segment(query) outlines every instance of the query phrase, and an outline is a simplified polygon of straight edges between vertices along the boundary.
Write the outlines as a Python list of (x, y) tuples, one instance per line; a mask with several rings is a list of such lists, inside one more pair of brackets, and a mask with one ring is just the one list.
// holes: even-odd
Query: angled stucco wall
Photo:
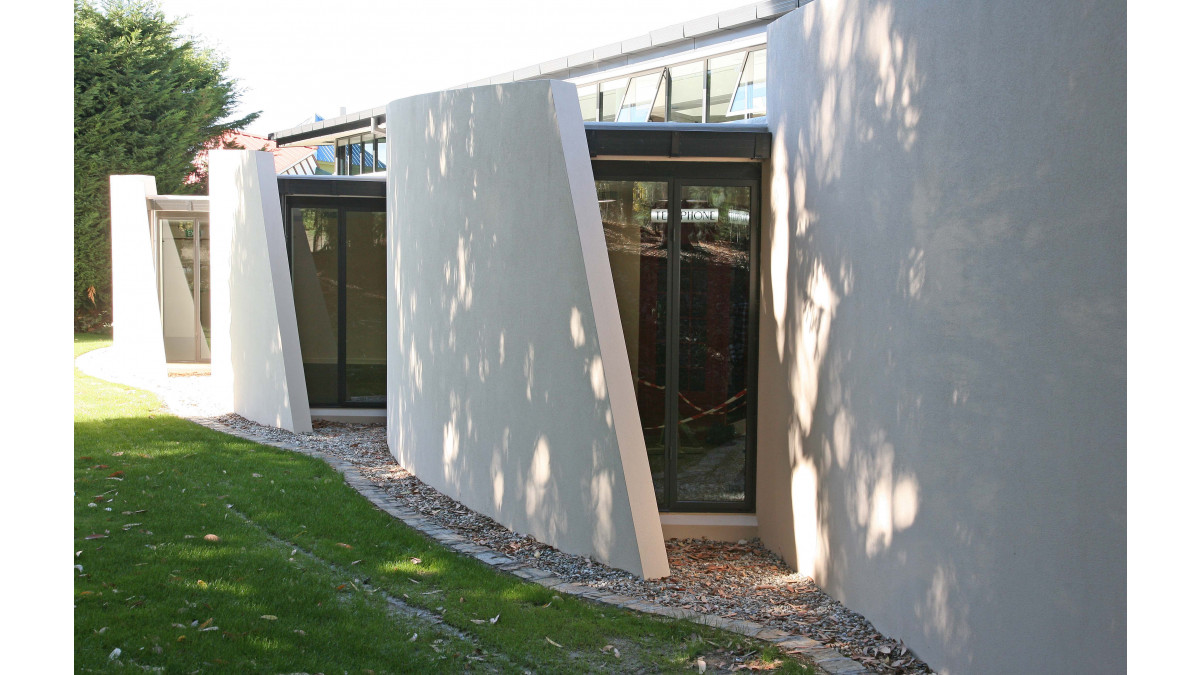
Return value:
[(122, 362), (122, 367), (132, 373), (155, 380), (166, 378), (166, 361), (163, 339), (163, 328), (159, 310), (157, 284), (147, 198), (156, 195), (155, 177), (139, 175), (110, 175), (110, 197), (113, 303), (113, 354)]
[(901, 638), (940, 673), (1125, 671), (1126, 393), (1125, 9), (1122, 3), (943, 1), (917, 3), (818, 0), (775, 22), (769, 30), (769, 125), (775, 137), (764, 227), (758, 494), (760, 532), (767, 543), (886, 633)]
[(636, 574), (659, 578), (669, 572), (611, 277), (575, 87), (561, 82), (533, 81), (450, 91), (393, 101), (388, 107), (389, 196), (388, 439), (396, 460), (432, 486), (509, 527), (570, 552), (587, 555)]
[(229, 393), (234, 412), (256, 422), (297, 432), (311, 432), (311, 421), (303, 369), (272, 153), (230, 150), (210, 151), (210, 227), (212, 376), (216, 385)]

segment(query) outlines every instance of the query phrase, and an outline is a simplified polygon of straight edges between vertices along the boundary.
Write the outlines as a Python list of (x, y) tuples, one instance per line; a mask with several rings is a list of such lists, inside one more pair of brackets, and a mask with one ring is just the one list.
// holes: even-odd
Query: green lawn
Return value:
[[(75, 373), (75, 562), (75, 666), (77, 670), (237, 670), (257, 672), (455, 672), (467, 670), (514, 672), (686, 671), (699, 655), (714, 661), (763, 649), (752, 661), (780, 672), (809, 672), (761, 643), (718, 630), (591, 604), (520, 580), (444, 548), (372, 506), (321, 461), (221, 434), (164, 413), (154, 395)], [(107, 339), (76, 336), (76, 354), (108, 344)]]

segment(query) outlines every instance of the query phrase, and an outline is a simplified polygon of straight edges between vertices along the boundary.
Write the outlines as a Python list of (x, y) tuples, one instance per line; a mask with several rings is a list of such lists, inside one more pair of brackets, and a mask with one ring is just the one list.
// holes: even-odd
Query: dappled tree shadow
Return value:
[[(935, 666), (977, 671), (1008, 660), (1013, 644), (1029, 648), (1021, 669), (1041, 669), (1052, 653), (1085, 654), (1095, 670), (1123, 656), (1124, 550), (1125, 323), (1124, 60), (1104, 54), (1105, 45), (1124, 39), (1123, 8), (1025, 6), (1014, 12), (980, 2), (957, 7), (818, 1), (775, 23), (769, 36), (770, 125), (775, 137), (764, 253), (762, 371), (762, 416), (760, 491), (789, 503), (781, 519), (759, 510), (764, 536), (791, 561), (885, 632), (902, 636)], [(770, 455), (772, 447), (788, 448), (787, 465)]]

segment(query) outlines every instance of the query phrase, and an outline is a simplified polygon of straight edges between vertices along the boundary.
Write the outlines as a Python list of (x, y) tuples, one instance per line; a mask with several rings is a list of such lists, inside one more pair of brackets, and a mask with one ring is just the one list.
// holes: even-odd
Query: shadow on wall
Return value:
[(772, 156), (767, 277), (764, 281), (761, 399), (776, 407), (778, 423), (763, 422), (762, 446), (789, 448), (789, 466), (766, 467), (760, 482), (791, 475), (765, 490), (791, 502), (773, 542), (789, 560), (886, 632), (900, 636), (940, 670), (1012, 670), (1014, 646), (1041, 667), (1066, 653), (1105, 669), (1124, 658), (1125, 407), (1124, 54), (1114, 58), (1111, 45), (1124, 44), (1124, 10), (1082, 5), (1000, 7), (983, 3), (819, 2), (776, 22), (770, 35)]
[[(514, 97), (502, 87), (482, 87), (434, 94), (425, 115), (390, 137), (392, 199), (421, 201), (389, 210), (390, 229), (398, 234), (388, 248), (393, 260), (389, 305), (400, 309), (396, 323), (388, 328), (399, 344), (398, 358), (389, 358), (389, 408), (395, 408), (390, 446), (400, 462), (449, 495), (515, 529), (573, 552), (587, 552), (624, 569), (641, 569), (628, 514), (614, 511), (628, 500), (571, 195), (559, 142), (552, 89), (546, 88), (548, 98)], [(629, 541), (618, 541), (618, 532), (629, 532)], [(420, 217), (406, 221), (419, 207)]]

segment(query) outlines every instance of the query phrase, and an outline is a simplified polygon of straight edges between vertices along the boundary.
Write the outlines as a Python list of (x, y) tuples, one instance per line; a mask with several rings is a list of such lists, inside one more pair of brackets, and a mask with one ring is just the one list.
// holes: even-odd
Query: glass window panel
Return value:
[(376, 142), (376, 146), (375, 167), (376, 171), (386, 171), (386, 148), (387, 144), (386, 137), (379, 137)]
[(615, 121), (623, 97), (628, 83), (628, 77), (601, 83), (599, 87), (600, 91), (600, 101), (599, 105), (600, 121), (607, 122)]
[(740, 113), (750, 113), (754, 116), (760, 116), (765, 114), (766, 100), (766, 50), (758, 50), (749, 53), (739, 84), (731, 103), (729, 111), (731, 114)]
[(681, 501), (738, 502), (746, 500), (747, 403), (750, 308), (750, 187), (718, 186), (682, 186), (680, 209), (680, 256), (678, 396), (677, 498)]
[(349, 175), (359, 175), (361, 172), (362, 160), (361, 137), (355, 137), (350, 140), (348, 148), (349, 160)]
[(653, 122), (662, 122), (666, 121), (667, 94), (668, 87), (666, 75), (659, 77), (659, 85), (649, 116), (648, 121)]
[(578, 88), (579, 100), (583, 121), (597, 121), (597, 84), (582, 86)]
[(744, 115), (727, 115), (746, 54), (742, 52), (709, 59), (708, 72), (708, 113), (707, 122), (712, 123), (718, 123), (736, 119), (742, 119)]
[(160, 220), (160, 282), (162, 322), (165, 355), (168, 362), (189, 362), (197, 360), (195, 287), (196, 273), (196, 263), (194, 233), (195, 222), (191, 220)]
[(345, 214), (346, 280), (346, 336), (346, 394), (348, 402), (361, 403), (371, 402), (382, 404), (386, 402), (386, 211), (347, 210)]
[(211, 358), (210, 345), (211, 307), (210, 282), (210, 260), (209, 256), (210, 244), (209, 224), (207, 220), (197, 220), (195, 225), (198, 229), (199, 239), (197, 251), (198, 257), (198, 293), (200, 304), (200, 329), (203, 342), (201, 348), (203, 361)]
[(291, 218), (293, 290), (303, 365), (311, 406), (336, 405), (338, 400), (338, 211), (334, 208), (291, 208)]
[(666, 211), (668, 207), (668, 184), (664, 182), (616, 181), (596, 181), (597, 193), (625, 341), (635, 384), (637, 403), (649, 458), (655, 492), (660, 506), (665, 505), (666, 438), (667, 334), (667, 290), (669, 284)]
[(662, 71), (632, 78), (623, 102), (616, 118), (616, 122), (647, 122), (662, 79)]
[(374, 139), (364, 136), (362, 144), (362, 173), (366, 174), (374, 172)]
[(703, 122), (704, 86), (704, 61), (695, 62), (671, 68), (669, 72), (670, 86), (669, 121), (697, 123)]

